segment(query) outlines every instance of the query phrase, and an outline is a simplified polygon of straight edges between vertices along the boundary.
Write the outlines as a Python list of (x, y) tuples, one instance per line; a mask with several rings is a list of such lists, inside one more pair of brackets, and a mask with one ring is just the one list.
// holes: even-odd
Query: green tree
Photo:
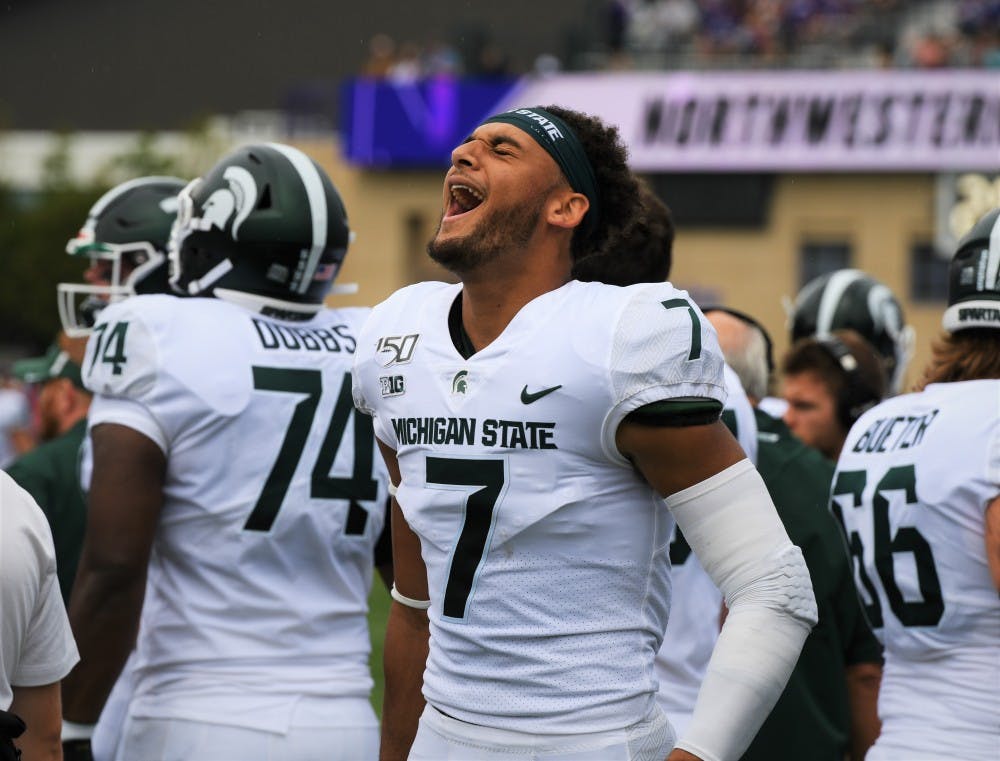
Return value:
[(82, 226), (93, 203), (110, 187), (127, 179), (151, 174), (185, 176), (192, 170), (180, 171), (179, 162), (157, 148), (155, 136), (144, 133), (98, 171), (94, 179), (84, 182), (74, 179), (71, 169), (72, 135), (62, 135), (44, 162), (41, 180), (37, 190), (21, 191), (0, 183), (0, 318), (4, 327), (1, 341), (30, 352), (41, 351), (50, 343), (60, 327), (55, 286), (63, 281), (80, 282), (86, 263), (66, 254), (66, 244)]
[(96, 185), (79, 186), (70, 179), (69, 166), (70, 137), (63, 136), (46, 159), (39, 189), (32, 191), (17, 191), (7, 186), (0, 187), (0, 256), (3, 274), (0, 278), (0, 318), (4, 326), (4, 341), (36, 351), (48, 346), (59, 327), (55, 285), (62, 280), (80, 280), (81, 265), (65, 254), (67, 240), (74, 236), (85, 219), (89, 207), (104, 188)]

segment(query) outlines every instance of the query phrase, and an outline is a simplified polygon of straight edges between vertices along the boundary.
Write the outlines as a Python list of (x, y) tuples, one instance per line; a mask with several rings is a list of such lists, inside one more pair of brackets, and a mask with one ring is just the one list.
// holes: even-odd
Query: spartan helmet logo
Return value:
[(230, 166), (222, 173), (229, 187), (216, 189), (206, 200), (202, 207), (200, 218), (191, 218), (190, 228), (206, 231), (214, 227), (224, 231), (227, 223), (235, 214), (232, 224), (231, 235), (234, 240), (238, 240), (239, 227), (244, 222), (251, 212), (257, 197), (257, 187), (253, 176), (244, 168), (237, 166)]
[[(196, 206), (193, 196), (203, 182), (200, 178), (191, 181), (177, 196), (177, 216), (172, 228), (168, 245), (168, 257), (170, 264), (170, 284), (176, 291), (182, 274), (181, 251), (188, 236), (197, 231), (208, 231), (214, 228), (224, 232), (231, 218), (230, 238), (238, 240), (239, 228), (253, 210), (257, 200), (257, 187), (255, 179), (249, 171), (239, 166), (229, 166), (222, 173), (227, 186), (218, 188), (211, 192), (199, 210)], [(225, 259), (196, 281), (187, 283), (185, 291), (190, 295), (196, 295), (206, 290), (234, 266), (229, 259)]]
[[(889, 373), (889, 393), (894, 395), (902, 392), (906, 367), (912, 354), (915, 334), (912, 326), (904, 324), (902, 312), (898, 303), (887, 286), (878, 283), (872, 287), (867, 295), (867, 304), (876, 337), (882, 332), (892, 340), (892, 357), (885, 357), (886, 366)], [(880, 353), (885, 350), (879, 349)]]
[(889, 288), (880, 284), (872, 287), (868, 294), (868, 307), (876, 333), (883, 329), (894, 341), (898, 341), (903, 330), (902, 315)]
[(163, 213), (175, 217), (179, 210), (179, 202), (176, 196), (168, 197), (160, 201), (159, 206)]
[(467, 378), (468, 374), (468, 370), (460, 370), (454, 377), (452, 383), (452, 394), (466, 394), (468, 389), (468, 383)]

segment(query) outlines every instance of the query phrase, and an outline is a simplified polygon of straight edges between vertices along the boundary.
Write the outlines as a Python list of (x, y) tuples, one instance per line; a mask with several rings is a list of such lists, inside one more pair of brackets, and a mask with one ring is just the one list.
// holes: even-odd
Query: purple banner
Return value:
[(369, 167), (396, 168), (445, 167), (449, 165), (451, 152), (483, 119), (499, 110), (501, 102), (517, 83), (512, 78), (464, 79), (442, 77), (410, 82), (398, 82), (360, 78), (344, 83), (341, 89), (341, 129), (345, 155), (353, 163)]
[(630, 163), (638, 171), (929, 171), (1000, 170), (1000, 72), (993, 70), (904, 71), (863, 70), (846, 72), (816, 71), (565, 74), (525, 81), (507, 102), (507, 107), (558, 104), (594, 114), (618, 126), (630, 149)]

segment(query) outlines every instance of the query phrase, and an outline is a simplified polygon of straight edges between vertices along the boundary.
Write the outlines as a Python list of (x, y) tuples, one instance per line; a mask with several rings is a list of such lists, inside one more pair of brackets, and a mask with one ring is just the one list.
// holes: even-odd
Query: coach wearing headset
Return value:
[(852, 425), (862, 413), (882, 400), (886, 393), (884, 376), (878, 356), (868, 343), (855, 331), (843, 330), (826, 335), (799, 340), (791, 348), (782, 362), (783, 394), (788, 406), (783, 420), (797, 437), (835, 463)]

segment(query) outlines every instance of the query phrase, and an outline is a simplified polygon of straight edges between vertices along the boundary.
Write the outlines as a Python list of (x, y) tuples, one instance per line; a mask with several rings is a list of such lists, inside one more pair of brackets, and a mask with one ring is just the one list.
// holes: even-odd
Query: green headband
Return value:
[(594, 229), (600, 218), (600, 204), (596, 176), (581, 143), (571, 128), (559, 117), (540, 107), (514, 109), (488, 118), (483, 123), (507, 123), (517, 127), (528, 134), (554, 159), (574, 191), (581, 193), (589, 199), (590, 207), (581, 225), (587, 231)]

